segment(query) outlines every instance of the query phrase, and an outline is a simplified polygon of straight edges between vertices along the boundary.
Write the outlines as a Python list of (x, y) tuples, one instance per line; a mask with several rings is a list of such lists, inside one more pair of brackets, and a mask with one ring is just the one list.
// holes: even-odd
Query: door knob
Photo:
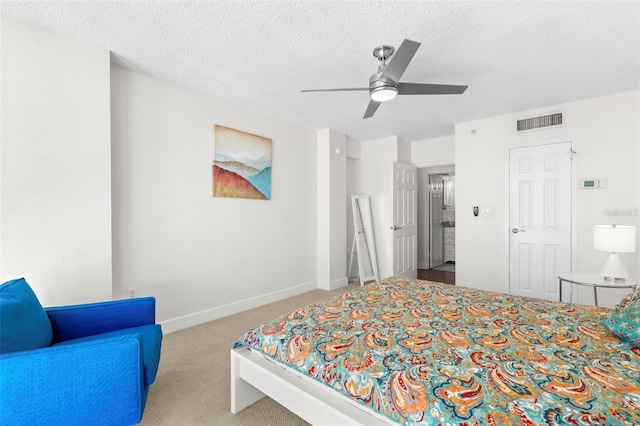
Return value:
[(512, 228), (511, 232), (514, 233), (522, 232), (526, 232), (525, 230), (521, 230), (517, 228)]
[(403, 229), (402, 228), (402, 227), (394, 226), (389, 229), (396, 231), (395, 230)]

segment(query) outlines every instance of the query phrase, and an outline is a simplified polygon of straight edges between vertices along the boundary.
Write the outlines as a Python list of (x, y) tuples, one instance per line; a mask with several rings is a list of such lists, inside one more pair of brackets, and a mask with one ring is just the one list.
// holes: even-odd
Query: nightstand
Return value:
[(574, 284), (582, 286), (593, 287), (595, 306), (598, 306), (597, 291), (598, 288), (629, 288), (635, 291), (637, 287), (637, 282), (630, 279), (623, 281), (609, 281), (604, 279), (601, 275), (597, 274), (571, 273), (567, 273), (558, 275), (559, 285), (559, 300), (562, 301), (562, 296), (563, 282), (571, 283), (572, 288)]

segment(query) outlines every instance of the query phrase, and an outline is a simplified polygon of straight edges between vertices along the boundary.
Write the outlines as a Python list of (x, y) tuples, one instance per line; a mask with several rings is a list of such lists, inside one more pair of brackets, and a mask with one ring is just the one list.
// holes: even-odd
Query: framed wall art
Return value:
[(271, 200), (271, 192), (272, 139), (267, 138), (218, 125), (213, 125), (212, 187), (212, 193), (214, 197), (245, 198)]

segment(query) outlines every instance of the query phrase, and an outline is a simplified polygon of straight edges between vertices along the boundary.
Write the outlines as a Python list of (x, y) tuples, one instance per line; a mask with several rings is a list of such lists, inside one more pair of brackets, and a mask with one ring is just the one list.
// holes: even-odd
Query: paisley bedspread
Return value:
[(250, 330), (237, 341), (235, 347), (246, 346), (260, 351), (400, 424), (411, 425), (468, 424), (506, 425), (515, 424), (539, 425), (640, 424), (640, 350), (609, 334), (599, 322), (610, 313), (610, 309), (561, 303), (489, 292), (427, 281), (391, 278), (352, 291), (324, 302), (301, 308)]

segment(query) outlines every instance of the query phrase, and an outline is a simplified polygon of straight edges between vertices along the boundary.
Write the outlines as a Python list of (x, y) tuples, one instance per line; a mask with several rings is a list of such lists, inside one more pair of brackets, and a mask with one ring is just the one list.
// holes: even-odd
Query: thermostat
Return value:
[(580, 188), (583, 189), (592, 189), (599, 188), (601, 182), (597, 179), (581, 179), (580, 182)]

